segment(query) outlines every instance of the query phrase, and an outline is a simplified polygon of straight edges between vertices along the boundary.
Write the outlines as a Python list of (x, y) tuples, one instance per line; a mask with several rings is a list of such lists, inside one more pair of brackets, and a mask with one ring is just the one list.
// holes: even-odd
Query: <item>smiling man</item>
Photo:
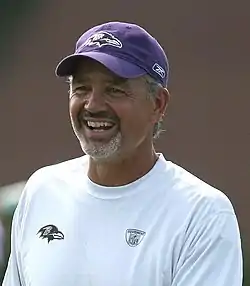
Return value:
[(154, 140), (160, 134), (162, 121), (171, 97), (167, 88), (169, 71), (167, 58), (160, 44), (144, 29), (134, 24), (115, 22), (111, 22), (96, 26), (84, 33), (78, 40), (74, 54), (68, 56), (59, 63), (56, 69), (57, 76), (64, 77), (69, 81), (69, 109), (72, 126), (85, 155), (59, 164), (45, 167), (35, 172), (30, 178), (27, 183), (13, 218), (11, 254), (3, 286), (35, 285), (66, 286), (104, 286), (108, 285), (121, 286), (238, 286), (242, 285), (242, 257), (240, 236), (236, 215), (228, 198), (220, 191), (207, 184), (155, 151)]

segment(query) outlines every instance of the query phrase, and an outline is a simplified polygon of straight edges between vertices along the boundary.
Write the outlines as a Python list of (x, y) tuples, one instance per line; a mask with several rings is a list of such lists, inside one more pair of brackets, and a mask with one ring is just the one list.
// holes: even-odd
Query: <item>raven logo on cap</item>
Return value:
[(99, 32), (94, 34), (87, 39), (82, 46), (96, 46), (101, 47), (107, 45), (113, 46), (118, 48), (122, 48), (122, 43), (120, 40), (110, 33), (103, 31), (104, 32)]

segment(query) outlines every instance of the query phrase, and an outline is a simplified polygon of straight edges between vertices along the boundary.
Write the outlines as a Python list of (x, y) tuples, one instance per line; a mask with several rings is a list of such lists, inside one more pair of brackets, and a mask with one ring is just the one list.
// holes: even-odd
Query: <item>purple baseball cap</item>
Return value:
[(169, 71), (169, 66), (167, 57), (163, 49), (154, 37), (152, 37), (146, 30), (139, 26), (134, 24), (122, 22), (109, 22), (94, 27), (85, 32), (78, 40), (76, 44), (75, 52), (61, 60), (57, 66), (55, 73), (59, 77), (73, 76), (80, 58), (87, 57), (96, 60), (113, 72), (119, 76), (125, 78), (135, 78), (147, 74), (149, 75), (159, 83), (164, 86), (167, 86)]

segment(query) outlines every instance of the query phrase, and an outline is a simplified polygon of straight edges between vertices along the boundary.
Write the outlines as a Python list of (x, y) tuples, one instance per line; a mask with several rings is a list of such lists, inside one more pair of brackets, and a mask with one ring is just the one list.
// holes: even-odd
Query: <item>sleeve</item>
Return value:
[(1, 267), (4, 263), (4, 251), (5, 237), (5, 233), (1, 220), (0, 221), (0, 270), (1, 268)]
[(2, 286), (21, 286), (20, 277), (19, 273), (20, 273), (18, 257), (19, 257), (18, 250), (18, 227), (17, 212), (18, 212), (16, 209), (14, 216), (13, 215), (11, 234), (11, 251), (8, 263), (7, 270), (6, 270)]
[(20, 242), (22, 238), (23, 221), (26, 214), (28, 201), (26, 192), (25, 187), (19, 201), (13, 216), (12, 222), (11, 233), (11, 249), (7, 267), (4, 278), (2, 286), (24, 286), (23, 277), (21, 270), (21, 263), (20, 246)]
[(188, 245), (179, 258), (178, 264), (171, 286), (229, 286), (242, 286), (243, 280), (243, 270), (242, 253), (240, 235), (237, 219), (234, 213), (228, 212), (221, 212), (216, 215), (211, 216), (200, 222), (199, 226), (196, 226), (195, 234), (188, 238)]

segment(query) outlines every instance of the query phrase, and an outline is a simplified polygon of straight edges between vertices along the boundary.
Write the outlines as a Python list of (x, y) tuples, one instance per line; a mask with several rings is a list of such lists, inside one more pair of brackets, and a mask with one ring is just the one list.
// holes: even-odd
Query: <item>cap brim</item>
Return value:
[(55, 72), (58, 77), (64, 77), (74, 75), (80, 59), (82, 59), (85, 57), (93, 59), (104, 65), (107, 68), (119, 76), (125, 78), (135, 78), (146, 74), (146, 71), (138, 66), (122, 59), (111, 55), (93, 51), (91, 52), (85, 52), (85, 53), (69, 55), (60, 62), (56, 68)]

